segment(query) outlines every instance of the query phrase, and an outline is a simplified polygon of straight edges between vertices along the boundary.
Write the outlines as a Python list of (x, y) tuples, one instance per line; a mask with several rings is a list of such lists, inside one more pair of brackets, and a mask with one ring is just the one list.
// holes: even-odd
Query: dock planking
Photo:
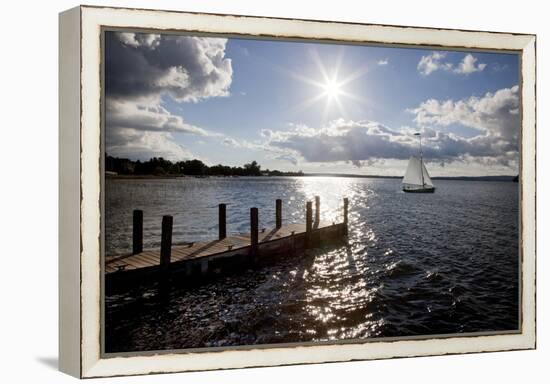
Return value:
[(347, 223), (348, 199), (344, 199), (344, 217), (341, 223), (320, 222), (320, 207), (319, 198), (315, 197), (315, 220), (313, 216), (312, 202), (306, 202), (306, 223), (296, 223), (282, 224), (282, 202), (278, 198), (276, 202), (276, 223), (274, 228), (259, 230), (258, 225), (258, 208), (250, 208), (251, 233), (226, 235), (226, 204), (219, 204), (219, 235), (217, 240), (180, 244), (172, 244), (172, 216), (163, 216), (162, 227), (161, 245), (159, 249), (143, 250), (143, 212), (138, 210), (134, 211), (133, 220), (133, 239), (132, 254), (121, 256), (105, 256), (105, 274), (108, 281), (147, 275), (151, 273), (171, 271), (184, 271), (188, 276), (196, 274), (203, 275), (231, 266), (239, 265), (243, 262), (248, 263), (288, 254), (293, 255), (297, 251), (301, 251), (327, 241), (333, 241), (347, 236)]
[[(190, 260), (219, 255), (232, 251), (238, 251), (251, 246), (251, 238), (250, 234), (236, 234), (222, 239), (181, 245), (173, 245), (171, 261), (174, 262)], [(142, 268), (155, 267), (159, 265), (160, 261), (160, 249), (154, 250), (145, 250), (137, 254), (114, 257), (106, 257), (105, 266), (105, 270), (107, 274), (114, 273), (123, 269), (124, 271)], [(269, 241), (287, 238), (293, 235), (298, 235), (305, 234), (307, 225), (299, 223), (293, 224), (282, 225), (281, 228), (273, 228), (259, 233), (259, 243), (261, 244)], [(321, 222), (318, 226), (314, 226), (314, 229), (318, 229), (332, 226), (334, 224)]]

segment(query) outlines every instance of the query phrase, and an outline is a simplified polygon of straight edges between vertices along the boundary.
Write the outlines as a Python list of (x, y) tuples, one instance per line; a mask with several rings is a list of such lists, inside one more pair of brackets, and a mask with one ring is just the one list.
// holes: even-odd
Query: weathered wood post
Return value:
[(282, 226), (282, 200), (280, 199), (276, 199), (276, 229), (280, 229)]
[(219, 204), (219, 240), (225, 239), (227, 235), (226, 232), (226, 204), (221, 203), (223, 204)]
[(207, 259), (203, 259), (200, 264), (201, 274), (204, 275), (208, 274), (209, 270), (209, 262)]
[(348, 212), (349, 200), (348, 198), (344, 198), (344, 234), (347, 235), (348, 233)]
[(250, 209), (250, 214), (251, 236), (251, 255), (254, 259), (257, 255), (258, 251), (258, 235), (259, 229), (258, 208), (254, 208), (256, 207)]
[(320, 223), (320, 198), (319, 196), (315, 196), (315, 224), (318, 226)]
[(161, 245), (160, 258), (160, 265), (166, 267), (170, 264), (171, 260), (172, 237), (173, 221), (173, 217), (168, 215), (162, 217)]
[(133, 223), (132, 250), (132, 254), (137, 254), (143, 251), (143, 210), (133, 210)]
[(306, 204), (306, 247), (309, 247), (311, 244), (312, 224), (312, 203), (313, 202), (309, 201)]

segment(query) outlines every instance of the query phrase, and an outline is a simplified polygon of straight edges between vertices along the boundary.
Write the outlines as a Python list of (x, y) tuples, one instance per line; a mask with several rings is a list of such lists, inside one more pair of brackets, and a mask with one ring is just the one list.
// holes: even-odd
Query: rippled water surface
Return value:
[(166, 294), (161, 294), (156, 284), (148, 283), (105, 296), (105, 336), (107, 352), (137, 351), (366, 338), (512, 330), (518, 328), (518, 183), (437, 180), (435, 194), (406, 194), (400, 191), (400, 179), (304, 178), (230, 178), (143, 180), (106, 179), (106, 255), (122, 254), (130, 252), (132, 209), (144, 209), (144, 247), (159, 247), (161, 216), (167, 214), (174, 215), (174, 242), (214, 239), (217, 235), (217, 204), (228, 203), (228, 233), (249, 232), (249, 207), (257, 206), (260, 212), (260, 227), (274, 227), (274, 199), (283, 198), (283, 222), (304, 222), (305, 202), (319, 195), (321, 199), (321, 220), (341, 221), (343, 197), (350, 197), (350, 230), (348, 244), (311, 250), (292, 259), (286, 258), (270, 266), (222, 277), (195, 287), (172, 285)]

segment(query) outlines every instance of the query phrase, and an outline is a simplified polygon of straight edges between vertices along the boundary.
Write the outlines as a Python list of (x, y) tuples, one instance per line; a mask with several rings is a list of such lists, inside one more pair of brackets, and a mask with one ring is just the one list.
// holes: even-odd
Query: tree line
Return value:
[(229, 166), (220, 164), (212, 166), (209, 166), (197, 159), (173, 162), (160, 157), (154, 157), (146, 161), (134, 161), (129, 159), (110, 156), (106, 156), (105, 163), (105, 170), (120, 175), (152, 175), (156, 176), (171, 175), (175, 176), (179, 175), (200, 176), (304, 176), (303, 172), (282, 172), (277, 170), (261, 169), (261, 166), (255, 161), (245, 164), (241, 167)]

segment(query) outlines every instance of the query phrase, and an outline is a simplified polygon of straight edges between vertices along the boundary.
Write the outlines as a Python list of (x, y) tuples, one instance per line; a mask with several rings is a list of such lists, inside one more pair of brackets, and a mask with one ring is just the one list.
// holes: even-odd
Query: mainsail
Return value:
[(422, 160), (414, 156), (410, 158), (406, 172), (402, 182), (404, 187), (415, 188), (433, 187), (433, 184), (426, 168)]
[(420, 133), (415, 133), (414, 135), (419, 137), (419, 158), (413, 156), (410, 158), (406, 172), (402, 182), (402, 188), (404, 192), (423, 193), (433, 193), (435, 190), (431, 179), (423, 162), (422, 153), (422, 142)]

